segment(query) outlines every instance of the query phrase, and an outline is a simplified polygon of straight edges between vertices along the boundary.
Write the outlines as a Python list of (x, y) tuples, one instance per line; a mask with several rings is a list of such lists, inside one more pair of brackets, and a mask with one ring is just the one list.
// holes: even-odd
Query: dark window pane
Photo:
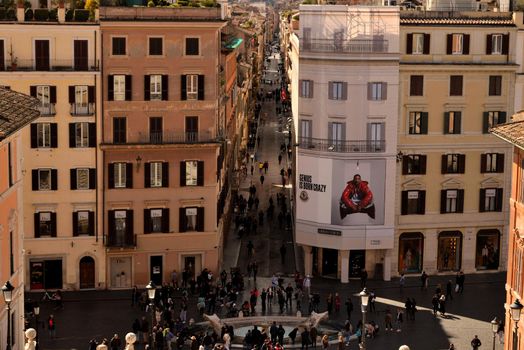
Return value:
[(162, 55), (163, 53), (163, 39), (161, 38), (149, 38), (149, 55)]
[(186, 38), (186, 55), (199, 55), (199, 39), (197, 38)]
[(410, 96), (423, 96), (423, 76), (421, 75), (412, 75), (410, 78)]
[(112, 55), (126, 55), (126, 38), (122, 37), (113, 37), (112, 40)]

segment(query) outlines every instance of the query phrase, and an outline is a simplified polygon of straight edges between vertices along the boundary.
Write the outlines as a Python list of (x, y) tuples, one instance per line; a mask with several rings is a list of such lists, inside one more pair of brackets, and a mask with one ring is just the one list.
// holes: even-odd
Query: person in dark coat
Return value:
[(315, 327), (311, 327), (309, 334), (310, 334), (310, 343), (312, 344), (312, 348), (314, 349), (316, 348), (316, 344), (317, 336), (318, 336), (317, 329)]
[(282, 325), (280, 324), (278, 328), (278, 341), (280, 344), (284, 344), (284, 339), (285, 331)]
[(271, 324), (270, 331), (269, 331), (271, 338), (271, 342), (274, 343), (277, 341), (278, 332), (278, 328), (275, 321)]
[(310, 334), (308, 330), (306, 328), (301, 334), (301, 350), (308, 350), (308, 349), (310, 342)]
[(295, 344), (295, 340), (298, 332), (298, 328), (294, 328), (288, 335), (291, 340), (292, 344)]

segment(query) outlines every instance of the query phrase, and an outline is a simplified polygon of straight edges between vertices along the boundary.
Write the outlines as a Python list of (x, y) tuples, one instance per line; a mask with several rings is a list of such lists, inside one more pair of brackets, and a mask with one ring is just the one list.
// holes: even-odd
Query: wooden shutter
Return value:
[(198, 75), (198, 100), (204, 100), (205, 98), (205, 76), (203, 75)]
[(403, 175), (407, 175), (408, 173), (410, 158), (410, 156), (405, 155), (403, 156), (402, 157), (402, 173)]
[(127, 101), (131, 101), (132, 99), (132, 76), (130, 75), (125, 75), (125, 100)]
[[(487, 155), (485, 154), (481, 154), (480, 172), (481, 173), (486, 173), (487, 159)], [(497, 157), (498, 159), (498, 154)]]
[(446, 212), (446, 206), (447, 194), (447, 190), (441, 190), (440, 203), (440, 212), (441, 214), (445, 214)]
[(482, 189), (481, 187), (479, 195), (479, 212), (485, 212), (485, 199), (486, 189)]
[(33, 169), (32, 172), (32, 190), (34, 191), (38, 191), (39, 189), (39, 182), (38, 169)]
[(56, 212), (51, 212), (51, 237), (56, 237), (57, 235), (57, 216)]
[(168, 96), (169, 87), (168, 82), (169, 84), (168, 75), (162, 75), (161, 87), (162, 89), (162, 100), (168, 101), (167, 100), (169, 99)]
[(453, 34), (447, 34), (447, 44), (446, 53), (449, 55), (453, 54), (452, 53), (453, 38)]
[(132, 163), (126, 163), (126, 188), (133, 188), (133, 167)]
[(470, 35), (468, 34), (463, 34), (463, 49), (462, 54), (467, 55), (469, 55), (470, 47)]
[(499, 117), (498, 124), (502, 124), (506, 123), (506, 114), (507, 116), (506, 112), (499, 112)]
[(454, 134), (460, 134), (461, 132), (461, 112), (454, 112)]
[(328, 82), (328, 99), (333, 100), (333, 82), (329, 81), (331, 82)]
[(75, 169), (70, 169), (70, 189), (72, 190), (76, 190), (77, 188), (77, 170)]
[(57, 190), (57, 181), (58, 183), (57, 169), (51, 169), (51, 189), (53, 190)]
[(491, 55), (492, 53), (492, 34), (488, 34), (487, 36), (486, 34), (486, 55)]
[(95, 234), (95, 216), (93, 211), (89, 211), (88, 216), (88, 233), (90, 236), (94, 236)]
[(428, 112), (421, 112), (420, 131), (421, 134), (427, 134), (428, 132)]
[(333, 137), (333, 122), (328, 122), (328, 138), (329, 142), (332, 142), (334, 138)]
[(483, 127), (482, 129), (484, 134), (487, 134), (489, 130), (489, 112), (483, 112)]
[(133, 210), (126, 210), (126, 238), (125, 243), (126, 245), (130, 245), (134, 243), (134, 226), (133, 228), (134, 223), (133, 216)]
[(443, 133), (445, 134), (449, 134), (449, 130), (450, 114), (449, 112), (444, 112), (444, 128)]
[(458, 189), (457, 191), (456, 208), (456, 212), (459, 213), (463, 213), (464, 209), (464, 190), (462, 189)]
[(413, 40), (413, 35), (412, 33), (408, 33), (407, 35), (406, 46), (406, 53), (408, 54), (412, 54)]
[(205, 220), (204, 213), (204, 207), (198, 207), (197, 210), (197, 217), (196, 230), (199, 232), (203, 232), (204, 230), (204, 224)]
[(34, 124), (34, 123), (30, 125), (30, 132), (31, 144), (31, 148), (38, 148), (38, 124)]
[(402, 191), (401, 194), (401, 215), (407, 215), (408, 213), (408, 191)]
[(50, 103), (52, 104), (56, 104), (57, 100), (57, 95), (56, 86), (50, 86)]
[(367, 84), (367, 101), (372, 100), (372, 93), (373, 87), (373, 83), (369, 82)]
[(167, 162), (163, 162), (162, 165), (162, 187), (166, 187), (165, 188), (169, 187), (169, 163)]
[(37, 86), (30, 86), (30, 94), (31, 96), (36, 98), (37, 96)]
[(502, 211), (503, 203), (503, 189), (501, 188), (497, 188), (496, 191), (496, 208), (495, 208), (498, 212)]
[(347, 82), (342, 82), (342, 100), (347, 100), (348, 98), (348, 91)]
[(303, 88), (304, 82), (305, 80), (300, 79), (299, 82), (299, 86), (298, 84), (299, 88), (298, 90), (299, 92), (299, 97), (305, 97), (303, 93)]
[(423, 54), (430, 54), (430, 34), (424, 34), (423, 50)]
[(148, 162), (147, 161), (144, 165), (144, 187), (146, 188), (150, 188), (151, 186), (151, 173), (150, 175), (151, 164)]
[(114, 76), (112, 75), (108, 75), (108, 101), (113, 101), (114, 99)]
[(40, 217), (39, 213), (34, 213), (34, 236), (35, 238), (39, 238), (40, 236)]
[(465, 173), (465, 167), (466, 155), (464, 154), (459, 154), (458, 157), (458, 173), (463, 174)]
[(388, 85), (387, 82), (382, 82), (381, 85), (381, 100), (387, 100), (387, 89)]
[(186, 232), (187, 224), (187, 220), (185, 210), (186, 208), (181, 207), (180, 209), (179, 207), (179, 232)]
[(197, 186), (204, 186), (204, 161), (198, 161), (197, 164)]
[(186, 186), (186, 163), (185, 161), (181, 161), (180, 164), (180, 185), (181, 187)]
[(150, 75), (144, 75), (144, 101), (149, 101), (150, 99)]
[(91, 147), (96, 147), (96, 123), (88, 123), (88, 134), (89, 142), (88, 146)]
[(95, 86), (88, 86), (88, 103), (95, 103), (96, 101), (96, 95)]
[(57, 123), (51, 123), (50, 126), (51, 145), (51, 148), (57, 148), (57, 140), (58, 136), (57, 127)]
[(497, 153), (497, 166), (496, 164), (497, 169), (496, 169), (498, 173), (503, 173), (504, 171), (504, 153)]
[(162, 232), (167, 233), (171, 232), (170, 231), (169, 213), (169, 209), (167, 208), (163, 208), (162, 211)]
[(425, 214), (425, 203), (426, 191), (418, 191), (418, 214)]
[(115, 229), (115, 211), (113, 210), (108, 210), (108, 240), (110, 244), (114, 241)]
[(114, 163), (109, 163), (108, 166), (108, 187), (109, 189), (113, 189), (114, 187)]
[(187, 100), (187, 76), (185, 75), (181, 75), (181, 100)]
[(419, 159), (420, 163), (419, 167), (420, 169), (420, 174), (426, 174), (426, 173), (427, 155), (419, 155)]
[(69, 86), (68, 91), (68, 99), (70, 104), (74, 104), (76, 101), (76, 95), (75, 86)]
[(307, 97), (309, 98), (313, 98), (314, 96), (314, 81), (312, 80), (308, 80), (309, 82), (308, 96)]
[(69, 147), (72, 148), (76, 148), (76, 140), (75, 129), (76, 123), (69, 123)]
[(72, 228), (73, 236), (78, 236), (78, 212), (73, 212), (72, 215)]
[(506, 54), (506, 56), (509, 52), (509, 34), (504, 34), (502, 40), (503, 38), (502, 45), (502, 54)]
[(143, 212), (143, 225), (144, 225), (143, 229), (144, 234), (145, 234), (151, 233), (151, 210), (149, 209), (144, 209)]
[(444, 154), (441, 157), (441, 174), (446, 174), (447, 172), (447, 161), (448, 155)]
[(89, 171), (89, 189), (96, 189), (97, 176), (96, 172), (96, 168), (90, 168)]

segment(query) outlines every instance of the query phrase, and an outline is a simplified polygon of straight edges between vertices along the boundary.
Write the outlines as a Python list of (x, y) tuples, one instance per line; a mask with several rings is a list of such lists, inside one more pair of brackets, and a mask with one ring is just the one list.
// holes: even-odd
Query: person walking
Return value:
[(439, 310), (441, 314), (441, 316), (445, 316), (446, 309), (445, 308), (446, 298), (444, 294), (442, 294), (439, 299)]
[(281, 152), (278, 156), (278, 161), (279, 165), (281, 165), (282, 159), (282, 155)]
[(56, 323), (53, 314), (50, 314), (47, 321), (49, 337), (53, 339), (54, 338), (56, 337)]
[(268, 161), (265, 161), (263, 167), (264, 167), (264, 171), (266, 175), (268, 170), (269, 165)]
[(348, 297), (345, 303), (347, 315), (347, 318), (350, 322), (351, 318), (351, 313), (353, 310), (353, 305), (352, 301), (350, 297)]
[(310, 342), (310, 333), (306, 328), (301, 334), (301, 350), (308, 350), (308, 349)]
[(324, 334), (321, 339), (322, 347), (323, 350), (327, 350), (329, 347), (329, 339), (327, 335), (328, 334)]
[(463, 293), (464, 289), (465, 278), (465, 274), (461, 271), (459, 273), (459, 291), (457, 292), (462, 293)]
[(364, 269), (363, 268), (360, 275), (361, 283), (361, 288), (367, 287), (366, 286), (368, 276), (367, 271)]
[(111, 338), (110, 343), (110, 349), (113, 350), (119, 350), (121, 346), (121, 340), (118, 335), (118, 334), (115, 333), (113, 337)]
[(446, 285), (446, 300), (448, 297), (450, 301), (451, 300), (453, 299), (452, 292), (452, 283), (449, 279)]
[(255, 166), (251, 165), (250, 169), (251, 177), (253, 175), (254, 171), (254, 167)]
[(388, 331), (388, 330), (393, 331), (392, 321), (392, 317), (393, 317), (390, 309), (386, 309), (385, 314), (385, 330)]
[(396, 321), (397, 323), (397, 332), (401, 332), (403, 320), (403, 312), (401, 308), (398, 308), (397, 311)]
[(271, 339), (271, 342), (274, 343), (277, 341), (278, 332), (278, 328), (275, 321), (274, 320), (271, 326), (269, 331)]
[(285, 263), (285, 259), (287, 250), (285, 244), (286, 243), (282, 243), (281, 248), (280, 246), (280, 250), (281, 262), (283, 266)]
[(475, 335), (471, 342), (472, 350), (476, 350), (479, 349), (482, 344), (480, 340), (477, 335)]
[(401, 292), (402, 294), (403, 290), (405, 283), (405, 275), (403, 274), (401, 274), (399, 281), (400, 292)]
[(424, 270), (421, 276), (421, 290), (427, 290), (427, 284), (428, 276)]
[(316, 327), (312, 326), (309, 332), (310, 336), (310, 339), (312, 346), (313, 349), (316, 349), (316, 340), (318, 335)]
[(264, 182), (264, 180), (265, 178), (263, 174), (260, 176), (260, 182), (262, 186)]
[(265, 313), (266, 309), (266, 305), (267, 293), (265, 288), (263, 288), (260, 296), (261, 298), (262, 313)]
[(337, 291), (335, 294), (335, 312), (338, 314), (340, 312), (341, 306), (341, 299)]
[(330, 293), (327, 298), (326, 300), (327, 306), (327, 311), (330, 316), (333, 310), (333, 295)]

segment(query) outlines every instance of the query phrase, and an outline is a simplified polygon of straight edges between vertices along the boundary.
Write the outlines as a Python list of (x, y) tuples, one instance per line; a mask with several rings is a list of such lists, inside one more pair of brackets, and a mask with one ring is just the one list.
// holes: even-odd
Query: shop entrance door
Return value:
[(161, 256), (151, 256), (150, 259), (150, 279), (155, 285), (160, 286), (162, 285), (162, 277), (163, 267), (162, 269), (163, 261), (163, 257)]
[(351, 250), (350, 252), (349, 263), (349, 273), (350, 277), (360, 277), (361, 273), (361, 272), (365, 267), (365, 250)]
[(336, 277), (338, 270), (338, 250), (324, 248), (322, 251), (323, 266), (322, 267), (322, 274), (323, 276), (327, 276)]

